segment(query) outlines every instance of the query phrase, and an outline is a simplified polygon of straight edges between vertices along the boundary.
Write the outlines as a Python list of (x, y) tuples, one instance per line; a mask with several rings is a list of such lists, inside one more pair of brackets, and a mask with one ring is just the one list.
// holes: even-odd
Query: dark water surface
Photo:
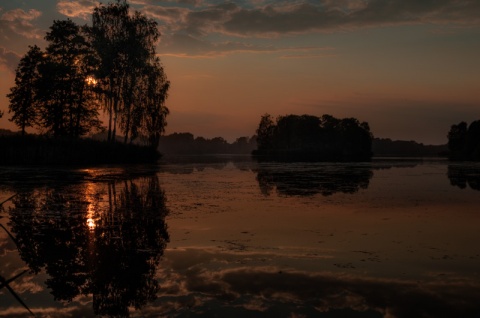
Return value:
[(450, 164), (441, 160), (375, 160), (370, 163), (256, 163), (245, 157), (185, 158), (171, 159), (154, 166), (67, 168), (32, 167), (28, 168), (0, 167), (0, 317), (80, 317), (103, 316), (164, 317), (480, 317), (480, 165), (471, 163)]

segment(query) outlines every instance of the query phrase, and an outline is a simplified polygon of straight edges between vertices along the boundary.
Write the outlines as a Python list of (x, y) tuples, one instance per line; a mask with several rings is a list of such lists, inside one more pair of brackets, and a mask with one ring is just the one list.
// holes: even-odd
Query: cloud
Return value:
[(333, 55), (334, 48), (328, 47), (277, 47), (270, 45), (261, 46), (235, 41), (212, 42), (186, 34), (178, 33), (165, 36), (161, 41), (159, 53), (165, 56), (187, 57), (196, 58), (208, 58), (222, 56), (237, 53), (286, 53), (280, 58), (323, 57)]
[(20, 60), (20, 56), (17, 54), (6, 49), (2, 47), (0, 47), (0, 65), (5, 65), (13, 74)]
[(231, 14), (240, 10), (240, 7), (234, 3), (224, 3), (217, 5), (213, 5), (201, 10), (195, 11), (191, 11), (188, 15), (186, 19), (186, 24), (185, 29), (189, 34), (198, 35), (205, 35), (205, 34), (218, 32), (222, 33), (222, 26), (230, 20)]
[(239, 8), (235, 3), (225, 3), (218, 5), (210, 5), (204, 8), (198, 10), (194, 10), (183, 7), (172, 7), (149, 5), (145, 6), (142, 10), (147, 16), (158, 19), (162, 27), (169, 31), (176, 31), (181, 30), (191, 35), (205, 35), (209, 33), (219, 32), (222, 24), (228, 21), (230, 12)]
[[(212, 36), (232, 36), (241, 38), (254, 37), (264, 38), (292, 34), (315, 32), (334, 32), (381, 26), (413, 24), (462, 25), (478, 25), (480, 21), (480, 2), (468, 0), (447, 0), (429, 1), (401, 0), (351, 0), (289, 1), (210, 2), (198, 0), (134, 0), (130, 2), (149, 17), (158, 21), (160, 30), (163, 35), (161, 47), (165, 54), (190, 57), (195, 56), (214, 56), (236, 52), (267, 52), (270, 48), (243, 44), (235, 41), (211, 42)], [(57, 9), (65, 16), (87, 18), (95, 5), (95, 0), (68, 1), (62, 0), (57, 3)], [(333, 55), (323, 52), (311, 52), (307, 54), (298, 54), (291, 52), (281, 57), (286, 59), (301, 58), (323, 58)]]
[(190, 10), (186, 8), (174, 7), (148, 6), (142, 10), (148, 17), (154, 18), (158, 20), (163, 24), (169, 25), (170, 29), (176, 29), (175, 25), (179, 24), (180, 25), (185, 22), (186, 17), (190, 11)]
[(14, 35), (20, 35), (30, 39), (38, 39), (42, 38), (42, 34), (40, 30), (35, 27), (31, 22), (36, 19), (42, 15), (40, 11), (33, 9), (26, 11), (19, 9), (15, 9), (13, 10), (7, 11), (0, 16), (0, 38), (10, 41), (16, 36)]
[(197, 6), (201, 6), (204, 2), (203, 0), (130, 0), (130, 3), (135, 4), (155, 5), (156, 4), (161, 5), (165, 3), (173, 3), (189, 5)]
[(269, 36), (281, 34), (308, 32), (312, 31), (325, 32), (339, 31), (347, 29), (406, 24), (424, 24), (428, 23), (439, 24), (453, 23), (458, 24), (473, 24), (478, 25), (480, 21), (480, 2), (466, 0), (450, 1), (446, 0), (434, 1), (392, 0), (388, 1), (382, 0), (361, 1), (357, 0), (344, 0), (340, 1), (324, 0), (318, 5), (307, 2), (283, 5), (268, 5), (261, 8), (236, 10), (229, 15), (228, 21), (223, 24), (222, 31), (228, 34), (240, 36)]
[(58, 12), (68, 17), (75, 18), (81, 18), (86, 20), (91, 14), (99, 1), (91, 0), (86, 0), (74, 1), (62, 0), (57, 3), (57, 8)]
[[(160, 20), (168, 25), (171, 29), (184, 31), (192, 35), (204, 35), (212, 33), (223, 34), (240, 37), (271, 37), (287, 34), (314, 32), (335, 32), (361, 28), (411, 24), (439, 24), (476, 25), (480, 24), (480, 2), (469, 0), (449, 0), (427, 1), (405, 0), (337, 0), (308, 1), (261, 3), (251, 2), (255, 6), (248, 7), (232, 2), (217, 4), (204, 5), (195, 10), (182, 7), (162, 7), (153, 5), (154, 1), (141, 0), (141, 2), (150, 4), (143, 10), (155, 16), (155, 11), (161, 12)], [(189, 1), (198, 5), (197, 1)]]

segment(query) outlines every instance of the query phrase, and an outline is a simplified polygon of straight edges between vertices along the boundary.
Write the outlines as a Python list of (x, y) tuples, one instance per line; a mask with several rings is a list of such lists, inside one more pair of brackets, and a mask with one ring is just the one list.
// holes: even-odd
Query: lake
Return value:
[(94, 316), (173, 317), (480, 317), (480, 163), (450, 163), (444, 160), (384, 159), (378, 158), (369, 163), (280, 163), (256, 162), (247, 157), (168, 157), (158, 165), (140, 166), (104, 166), (83, 168), (31, 167), (0, 167), (0, 317), (88, 317)]

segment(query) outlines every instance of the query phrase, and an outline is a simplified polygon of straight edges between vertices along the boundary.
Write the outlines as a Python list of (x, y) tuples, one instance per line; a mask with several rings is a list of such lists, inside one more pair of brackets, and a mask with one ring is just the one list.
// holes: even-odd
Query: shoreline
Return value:
[(75, 165), (98, 164), (120, 164), (143, 163), (155, 163), (162, 157), (158, 151), (146, 146), (132, 144), (112, 143), (85, 138), (80, 139), (60, 138), (55, 138), (33, 135), (26, 135), (24, 136), (17, 135), (13, 136), (0, 136), (0, 165)]

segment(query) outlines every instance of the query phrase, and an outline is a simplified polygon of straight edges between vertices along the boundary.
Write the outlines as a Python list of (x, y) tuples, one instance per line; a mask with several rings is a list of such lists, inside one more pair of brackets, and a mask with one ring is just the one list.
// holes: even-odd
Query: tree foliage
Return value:
[(13, 113), (12, 118), (9, 120), (13, 122), (20, 128), (23, 136), (25, 132), (26, 127), (32, 127), (36, 124), (38, 100), (36, 94), (38, 90), (36, 86), (39, 76), (38, 68), (43, 59), (43, 54), (41, 50), (38, 46), (30, 47), (25, 56), (21, 59), (16, 69), (15, 86), (10, 89), (10, 93), (6, 96), (10, 99), (9, 109), (9, 113)]
[(45, 57), (40, 66), (39, 90), (40, 114), (41, 126), (55, 136), (67, 136), (78, 137), (86, 134), (93, 128), (98, 128), (100, 124), (96, 102), (94, 98), (92, 89), (88, 84), (88, 79), (93, 74), (94, 64), (93, 53), (82, 29), (71, 20), (55, 21), (45, 37), (49, 44), (46, 49)]
[(266, 114), (261, 119), (257, 131), (257, 138), (258, 148), (253, 154), (276, 158), (287, 159), (327, 160), (338, 161), (352, 160), (356, 161), (369, 160), (371, 156), (372, 135), (368, 123), (364, 122), (360, 123), (357, 119), (353, 118), (338, 119), (327, 114), (320, 117), (305, 115), (300, 116), (296, 115), (279, 116), (274, 124), (270, 115)]
[(450, 130), (447, 136), (448, 138), (448, 146), (451, 160), (465, 160), (480, 161), (480, 120), (476, 120), (478, 121), (473, 121), (468, 127), (466, 122), (461, 122), (456, 125), (452, 125)]
[(160, 61), (156, 56), (155, 45), (160, 36), (156, 22), (137, 12), (130, 14), (128, 2), (119, 0), (106, 6), (97, 7), (94, 11), (92, 18), (92, 26), (89, 31), (92, 44), (99, 57), (99, 65), (96, 75), (99, 85), (99, 91), (103, 105), (103, 109), (109, 114), (108, 140), (115, 140), (117, 124), (123, 133), (125, 142), (134, 140), (140, 135), (146, 139), (153, 147), (158, 146), (158, 140), (166, 124), (165, 118), (168, 114), (168, 110), (165, 105), (169, 84)]
[(108, 114), (108, 141), (116, 141), (117, 125), (125, 137), (125, 143), (141, 137), (153, 147), (158, 147), (159, 136), (163, 133), (169, 111), (165, 104), (170, 83), (167, 79), (161, 61), (156, 55), (155, 46), (160, 36), (156, 22), (137, 12), (130, 13), (128, 3), (124, 0), (118, 0), (105, 6), (101, 4), (92, 12), (92, 25), (82, 27), (69, 20), (55, 21), (45, 36), (47, 43), (45, 51), (34, 45), (22, 59), (17, 69), (15, 84), (9, 95), (12, 120), (25, 133), (26, 127), (36, 127), (50, 135), (77, 137), (85, 135), (95, 129), (100, 128), (99, 111), (102, 110)]

